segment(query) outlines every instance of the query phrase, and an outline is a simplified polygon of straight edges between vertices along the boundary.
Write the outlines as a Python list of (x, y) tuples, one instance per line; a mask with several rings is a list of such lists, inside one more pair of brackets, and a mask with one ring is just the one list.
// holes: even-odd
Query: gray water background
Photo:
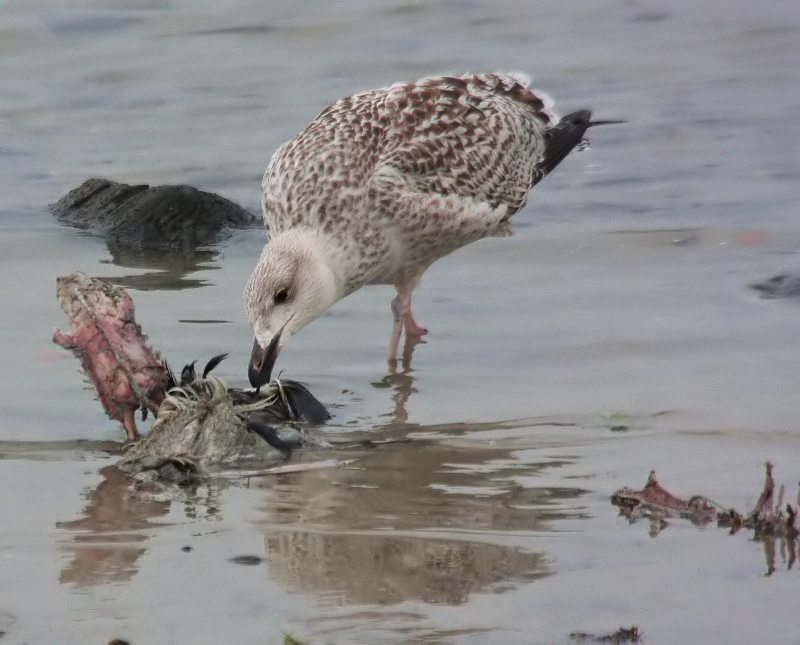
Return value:
[[(35, 0), (0, 3), (0, 287), (3, 295), (0, 382), (0, 513), (0, 629), (8, 642), (101, 642), (116, 635), (138, 642), (279, 642), (283, 630), (315, 642), (566, 642), (571, 630), (606, 632), (636, 622), (651, 642), (797, 642), (797, 569), (765, 575), (764, 545), (675, 521), (655, 539), (618, 517), (607, 496), (621, 485), (641, 485), (652, 467), (679, 494), (703, 493), (741, 509), (755, 502), (767, 458), (792, 492), (800, 456), (797, 416), (800, 308), (793, 302), (761, 300), (746, 285), (783, 271), (800, 270), (797, 195), (800, 176), (800, 11), (795, 2), (408, 2), (249, 2), (183, 3), (169, 0), (48, 2)], [(242, 486), (210, 485), (178, 501), (137, 502), (127, 495), (98, 442), (122, 437), (86, 391), (75, 359), (49, 341), (53, 328), (66, 322), (55, 300), (55, 276), (78, 270), (132, 284), (138, 320), (173, 365), (230, 351), (219, 375), (241, 385), (251, 342), (240, 291), (265, 242), (262, 230), (244, 231), (192, 261), (148, 262), (113, 255), (102, 239), (58, 225), (46, 206), (91, 175), (133, 183), (186, 183), (222, 194), (257, 212), (260, 176), (274, 149), (340, 95), (431, 74), (495, 69), (524, 71), (554, 98), (561, 113), (590, 106), (598, 118), (623, 118), (627, 124), (592, 131), (592, 150), (571, 156), (535, 190), (510, 239), (484, 240), (433, 265), (417, 292), (415, 310), (432, 333), (414, 352), (412, 369), (388, 375), (383, 357), (390, 328), (388, 288), (369, 288), (349, 297), (296, 337), (282, 354), (280, 366), (335, 409), (325, 436), (414, 438), (370, 452), (332, 452), (360, 460), (353, 469), (308, 472)], [(259, 567), (239, 567), (226, 559), (245, 552), (265, 558)]]

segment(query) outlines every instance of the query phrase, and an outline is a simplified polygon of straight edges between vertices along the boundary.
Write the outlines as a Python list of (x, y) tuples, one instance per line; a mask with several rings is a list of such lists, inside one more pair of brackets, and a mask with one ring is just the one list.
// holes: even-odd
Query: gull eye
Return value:
[(281, 304), (286, 302), (289, 298), (288, 289), (281, 289), (274, 294), (273, 298), (274, 304)]

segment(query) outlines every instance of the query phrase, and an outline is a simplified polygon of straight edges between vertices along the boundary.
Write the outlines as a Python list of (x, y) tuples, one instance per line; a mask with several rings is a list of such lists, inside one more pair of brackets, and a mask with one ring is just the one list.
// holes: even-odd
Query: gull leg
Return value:
[(411, 299), (409, 294), (409, 299), (408, 306), (404, 321), (404, 326), (407, 336), (413, 336), (420, 337), (428, 333), (428, 329), (418, 324), (414, 318), (411, 306)]
[(400, 294), (398, 292), (398, 296), (393, 299), (391, 303), (391, 309), (393, 317), (393, 323), (389, 346), (388, 355), (387, 360), (393, 364), (396, 360), (403, 322), (404, 313), (401, 308), (402, 306)]
[(406, 339), (418, 341), (420, 337), (428, 333), (427, 329), (417, 323), (413, 316), (411, 305), (412, 294), (414, 285), (402, 288), (398, 288), (398, 293), (391, 303), (391, 308), (393, 316), (393, 325), (389, 348), (388, 359), (390, 363), (396, 361), (400, 337), (403, 329), (406, 335)]

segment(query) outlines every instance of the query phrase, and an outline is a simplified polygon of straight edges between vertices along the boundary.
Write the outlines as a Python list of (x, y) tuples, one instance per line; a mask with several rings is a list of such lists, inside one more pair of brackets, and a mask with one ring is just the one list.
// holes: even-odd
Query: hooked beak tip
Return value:
[(250, 362), (248, 368), (248, 376), (251, 386), (255, 388), (259, 388), (270, 381), (273, 368), (280, 351), (280, 333), (277, 333), (272, 339), (266, 349), (262, 349), (257, 339), (254, 339)]

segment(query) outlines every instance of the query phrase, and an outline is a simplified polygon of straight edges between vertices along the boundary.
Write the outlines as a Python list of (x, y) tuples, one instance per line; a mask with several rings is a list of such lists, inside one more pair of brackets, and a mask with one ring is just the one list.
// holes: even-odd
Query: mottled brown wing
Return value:
[(273, 233), (305, 223), (321, 226), (357, 208), (370, 189), (370, 177), (384, 181), (387, 173), (401, 180), (410, 194), (466, 197), (494, 208), (505, 206), (511, 215), (522, 207), (530, 189), (544, 174), (541, 165), (547, 150), (545, 134), (556, 122), (548, 108), (549, 100), (527, 88), (527, 80), (515, 75), (486, 74), (457, 77), (433, 77), (342, 98), (321, 112), (303, 131), (276, 151), (265, 174), (262, 186), (265, 220)]
[(488, 74), (424, 79), (414, 84), (398, 85), (388, 89), (382, 107), (382, 116), (392, 121), (386, 130), (388, 139), (379, 163), (400, 172), (413, 192), (467, 197), (495, 208), (505, 205), (511, 215), (524, 205), (529, 189), (545, 174), (540, 167), (547, 150), (546, 133), (557, 121), (549, 111), (547, 99), (527, 88), (527, 81), (514, 75)]
[(338, 100), (324, 110), (298, 135), (280, 147), (273, 156), (262, 180), (262, 201), (266, 224), (271, 231), (278, 232), (303, 223), (319, 225), (355, 207), (366, 189), (367, 180), (375, 167), (386, 140), (386, 121), (380, 122), (377, 111), (386, 90), (374, 90)]

